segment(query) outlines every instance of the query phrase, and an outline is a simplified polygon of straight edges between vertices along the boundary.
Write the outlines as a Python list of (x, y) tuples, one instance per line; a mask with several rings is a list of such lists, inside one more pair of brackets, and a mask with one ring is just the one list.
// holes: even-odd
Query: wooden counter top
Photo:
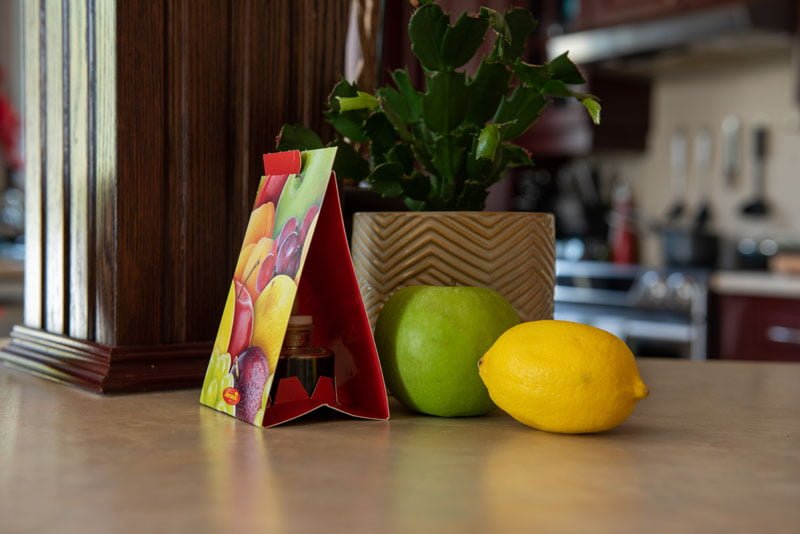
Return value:
[(652, 393), (624, 425), (607, 434), (576, 436), (553, 435), (528, 429), (501, 413), (482, 418), (443, 419), (410, 415), (393, 403), (393, 419), (387, 422), (308, 420), (265, 431), (197, 405), (197, 391), (99, 397), (0, 367), (0, 532), (319, 532), (654, 532), (800, 532), (800, 365), (640, 360), (641, 372)]

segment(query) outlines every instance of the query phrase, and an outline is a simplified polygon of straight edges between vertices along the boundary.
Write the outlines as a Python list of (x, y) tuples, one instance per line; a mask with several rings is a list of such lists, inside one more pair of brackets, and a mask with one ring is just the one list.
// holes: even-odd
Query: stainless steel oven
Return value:
[(703, 270), (650, 269), (639, 266), (627, 266), (596, 262), (557, 260), (557, 281), (555, 295), (555, 318), (593, 325), (611, 332), (623, 339), (637, 356), (657, 356), (696, 359), (706, 359), (707, 348), (708, 272)]

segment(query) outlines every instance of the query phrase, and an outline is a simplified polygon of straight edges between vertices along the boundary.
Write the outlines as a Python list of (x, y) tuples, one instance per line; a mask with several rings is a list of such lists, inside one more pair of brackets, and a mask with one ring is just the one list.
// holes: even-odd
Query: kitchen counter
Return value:
[(0, 532), (324, 532), (469, 532), (552, 531), (633, 532), (799, 532), (800, 518), (800, 365), (727, 362), (699, 362), (645, 359), (639, 365), (652, 394), (624, 425), (606, 434), (577, 436), (555, 435), (528, 429), (501, 413), (481, 418), (444, 419), (411, 415), (395, 404), (390, 422), (308, 419), (268, 430), (252, 427), (197, 404), (198, 391), (100, 397), (0, 367)]
[(718, 294), (725, 295), (789, 298), (800, 298), (800, 276), (787, 274), (758, 271), (719, 271), (712, 274), (709, 284), (712, 291)]

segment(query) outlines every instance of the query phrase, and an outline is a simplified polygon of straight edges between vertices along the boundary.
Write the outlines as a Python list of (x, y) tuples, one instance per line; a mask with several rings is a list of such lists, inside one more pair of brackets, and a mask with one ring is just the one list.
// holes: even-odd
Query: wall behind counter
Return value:
[(18, 0), (1, 0), (0, 5), (0, 69), (3, 73), (3, 81), (0, 87), (7, 95), (18, 111), (22, 109), (23, 84), (22, 79), (22, 26), (21, 22), (22, 2)]
[[(704, 191), (703, 179), (711, 194), (713, 215), (712, 228), (728, 239), (747, 237), (780, 237), (800, 240), (800, 112), (795, 96), (796, 79), (790, 52), (784, 51), (741, 60), (671, 63), (659, 68), (653, 85), (652, 122), (647, 151), (642, 154), (596, 154), (595, 158), (606, 175), (615, 174), (633, 185), (640, 214), (647, 220), (661, 220), (673, 202), (670, 166), (670, 143), (674, 130), (682, 127), (689, 135), (689, 158), (693, 161), (693, 138), (700, 128), (708, 126), (713, 138), (712, 170), (706, 177), (691, 165), (688, 178), (688, 214), (694, 215)], [(769, 155), (766, 169), (767, 197), (773, 209), (770, 217), (762, 220), (746, 219), (739, 214), (739, 207), (753, 197), (753, 165), (751, 133), (756, 124), (766, 124), (771, 132)], [(723, 176), (721, 152), (721, 123), (728, 114), (736, 114), (742, 122), (743, 132), (741, 171), (737, 182), (730, 188)], [(642, 258), (645, 263), (655, 265), (661, 262), (660, 242), (653, 233), (648, 233), (642, 243)]]

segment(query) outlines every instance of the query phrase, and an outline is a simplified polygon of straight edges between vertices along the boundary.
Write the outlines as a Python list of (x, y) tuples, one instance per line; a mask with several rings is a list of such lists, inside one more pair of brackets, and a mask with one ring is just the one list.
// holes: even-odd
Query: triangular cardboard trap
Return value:
[[(373, 419), (389, 419), (387, 396), (374, 341), (360, 294), (346, 240), (335, 177), (332, 172), (335, 147), (304, 152), (294, 151), (264, 155), (265, 174), (260, 183), (204, 382), (200, 400), (202, 404), (256, 425), (270, 427), (299, 417), (323, 406), (357, 417)], [(313, 323), (312, 344), (325, 354), (325, 364), (296, 376), (287, 375), (284, 341), (291, 316), (293, 321), (310, 316)]]

